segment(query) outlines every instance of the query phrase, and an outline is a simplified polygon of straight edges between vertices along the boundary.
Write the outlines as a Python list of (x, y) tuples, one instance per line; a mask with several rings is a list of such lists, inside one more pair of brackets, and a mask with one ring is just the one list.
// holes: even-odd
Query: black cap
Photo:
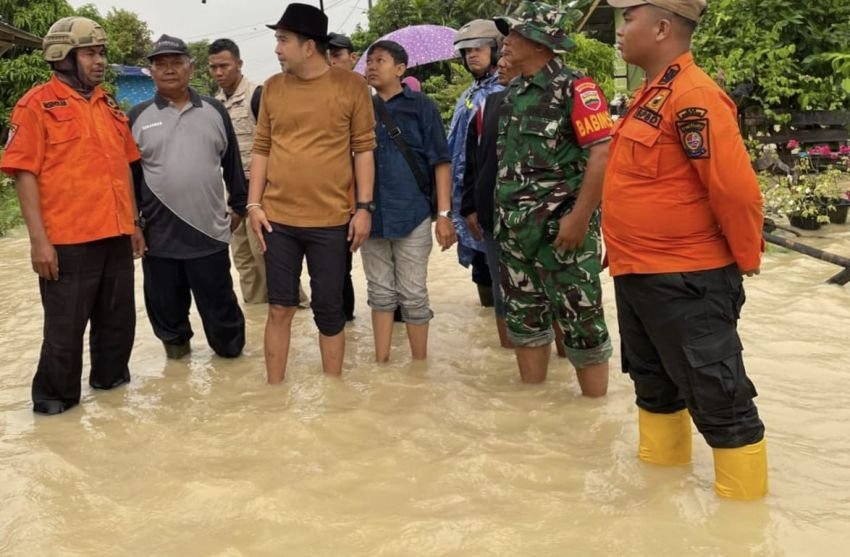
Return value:
[(192, 57), (187, 45), (183, 40), (166, 34), (161, 35), (153, 45), (153, 49), (147, 56), (148, 60), (151, 60), (157, 56), (168, 54), (178, 54)]
[(324, 12), (314, 6), (298, 3), (291, 3), (287, 7), (284, 13), (278, 22), (274, 24), (267, 25), (268, 28), (275, 30), (283, 30), (290, 31), (309, 38), (322, 42), (328, 42), (329, 38), (328, 33), (328, 19)]
[(334, 33), (329, 33), (329, 47), (332, 49), (346, 49), (354, 53), (354, 46), (350, 38), (342, 34)]

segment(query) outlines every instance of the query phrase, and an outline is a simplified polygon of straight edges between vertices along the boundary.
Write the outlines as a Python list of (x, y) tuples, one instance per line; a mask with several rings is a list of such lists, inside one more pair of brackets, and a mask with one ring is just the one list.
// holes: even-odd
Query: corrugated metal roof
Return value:
[(0, 43), (8, 44), (10, 46), (20, 46), (40, 49), (42, 46), (42, 38), (12, 26), (0, 20)]

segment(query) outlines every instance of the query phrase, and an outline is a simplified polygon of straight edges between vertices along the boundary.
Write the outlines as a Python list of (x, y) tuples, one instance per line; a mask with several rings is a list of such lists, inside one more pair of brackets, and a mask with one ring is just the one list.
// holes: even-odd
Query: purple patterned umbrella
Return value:
[[(453, 43), (456, 31), (450, 27), (434, 25), (416, 25), (398, 29), (378, 39), (395, 41), (404, 47), (408, 54), (409, 58), (408, 68), (426, 64), (455, 58), (456, 54)], [(365, 74), (366, 62), (366, 53), (364, 52), (354, 69), (358, 73)]]

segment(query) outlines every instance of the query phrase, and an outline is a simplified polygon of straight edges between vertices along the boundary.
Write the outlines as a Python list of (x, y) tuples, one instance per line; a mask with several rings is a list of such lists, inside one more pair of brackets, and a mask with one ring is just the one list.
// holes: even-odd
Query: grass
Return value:
[(12, 181), (5, 175), (0, 178), (0, 236), (4, 236), (9, 230), (22, 224), (23, 220), (21, 214), (16, 192)]

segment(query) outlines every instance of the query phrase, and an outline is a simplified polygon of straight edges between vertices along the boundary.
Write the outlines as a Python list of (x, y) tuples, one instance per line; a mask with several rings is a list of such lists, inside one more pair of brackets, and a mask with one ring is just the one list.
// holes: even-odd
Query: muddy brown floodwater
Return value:
[[(757, 400), (768, 431), (770, 496), (752, 504), (722, 501), (714, 496), (712, 454), (701, 438), (695, 439), (693, 466), (679, 469), (655, 469), (636, 460), (636, 414), (630, 382), (614, 358), (610, 394), (604, 401), (581, 400), (571, 367), (555, 360), (547, 384), (527, 387), (519, 382), (512, 354), (497, 348), (491, 312), (480, 308), (467, 272), (457, 265), (454, 251), (433, 256), (430, 282), (436, 318), (433, 322), (429, 362), (412, 366), (401, 329), (396, 331), (391, 365), (374, 365), (364, 279), (356, 257), (357, 320), (347, 329), (348, 349), (343, 380), (322, 377), (311, 313), (302, 310), (296, 318), (289, 376), (281, 387), (266, 386), (261, 346), (265, 307), (249, 306), (246, 355), (232, 362), (217, 358), (206, 345), (199, 325), (190, 360), (168, 362), (146, 319), (138, 287), (138, 336), (131, 362), (133, 383), (116, 391), (94, 393), (84, 384), (82, 405), (63, 415), (46, 418), (32, 415), (29, 388), (41, 341), (41, 310), (24, 231), (18, 230), (0, 243), (0, 555), (95, 555), (564, 556), (626, 556), (847, 555), (850, 533), (850, 290), (822, 283), (839, 269), (793, 253), (773, 252), (766, 256), (761, 277), (746, 280), (748, 299), (741, 326), (748, 369), (761, 395)], [(850, 256), (850, 230), (833, 226), (813, 245)], [(609, 324), (616, 331), (612, 281), (604, 278)]]

